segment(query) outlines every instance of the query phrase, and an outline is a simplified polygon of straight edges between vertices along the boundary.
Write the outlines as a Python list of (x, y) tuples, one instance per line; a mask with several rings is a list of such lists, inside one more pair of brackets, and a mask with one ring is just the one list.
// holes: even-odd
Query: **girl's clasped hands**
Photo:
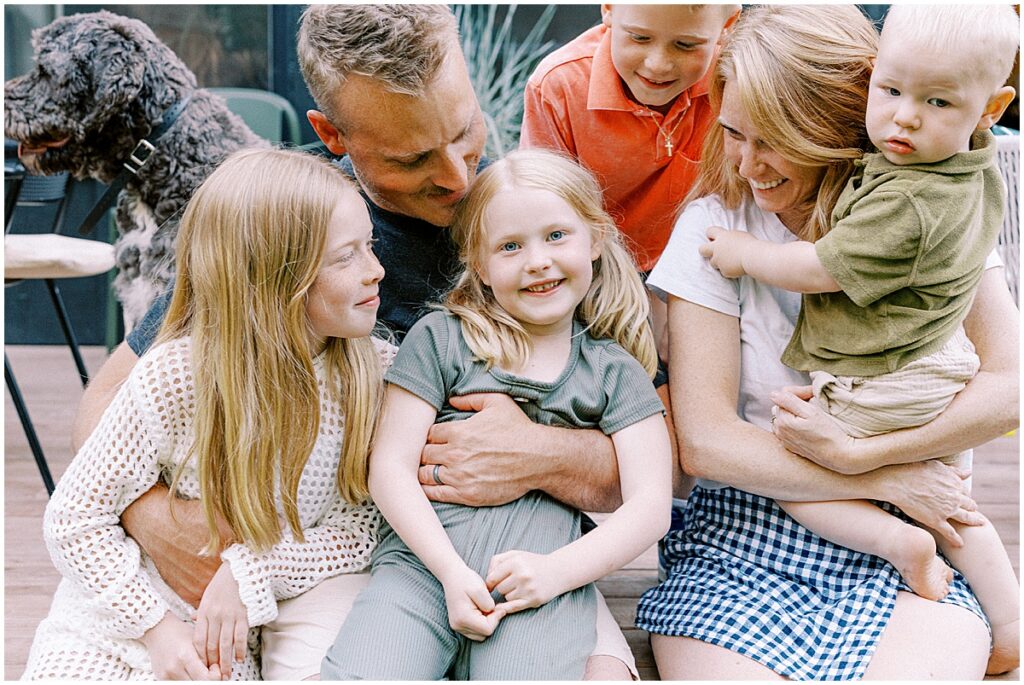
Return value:
[(241, 600), (238, 586), (227, 563), (222, 563), (203, 595), (193, 627), (169, 613), (142, 638), (148, 649), (155, 676), (160, 680), (231, 680), (232, 663), (242, 661), (245, 657), (249, 627), (246, 607)]
[[(457, 632), (474, 641), (482, 641), (491, 635), (504, 617), (510, 614), (544, 605), (552, 599), (574, 588), (559, 580), (568, 577), (553, 554), (539, 554), (517, 550), (511, 550), (494, 556), (491, 560), (486, 580), (465, 565), (440, 579), (444, 588), (450, 625)], [(494, 600), (492, 592), (500, 594), (506, 600), (499, 603)]]

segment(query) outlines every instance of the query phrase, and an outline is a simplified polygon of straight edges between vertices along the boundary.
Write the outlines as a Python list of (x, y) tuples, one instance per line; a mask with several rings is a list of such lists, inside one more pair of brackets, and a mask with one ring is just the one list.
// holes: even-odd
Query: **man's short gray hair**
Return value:
[(458, 44), (458, 31), (454, 15), (447, 5), (422, 4), (418, 5), (339, 4), (335, 5), (311, 5), (302, 15), (298, 35), (298, 55), (303, 77), (318, 107), (335, 126), (339, 125), (334, 106), (337, 91), (351, 73), (378, 80), (391, 91), (411, 95), (420, 95), (438, 71), (452, 46)]

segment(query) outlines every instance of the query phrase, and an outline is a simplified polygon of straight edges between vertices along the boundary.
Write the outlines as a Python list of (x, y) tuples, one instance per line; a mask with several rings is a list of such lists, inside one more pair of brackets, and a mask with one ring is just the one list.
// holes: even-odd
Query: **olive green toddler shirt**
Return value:
[(892, 372), (917, 359), (938, 351), (959, 327), (970, 308), (988, 256), (995, 245), (1003, 221), (1005, 190), (994, 161), (996, 143), (990, 131), (975, 132), (970, 149), (938, 163), (894, 166), (880, 153), (865, 154), (841, 195), (833, 213), (831, 231), (814, 244), (818, 258), (842, 290), (836, 293), (804, 294), (798, 323), (781, 361), (798, 371), (823, 370), (835, 375), (872, 376)]

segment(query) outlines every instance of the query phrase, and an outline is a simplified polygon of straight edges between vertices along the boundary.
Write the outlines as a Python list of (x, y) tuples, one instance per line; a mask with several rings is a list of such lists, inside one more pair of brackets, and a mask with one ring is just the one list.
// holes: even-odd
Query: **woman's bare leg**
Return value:
[(989, 634), (983, 622), (977, 615), (962, 607), (930, 601), (908, 592), (899, 592), (892, 615), (865, 674), (865, 679), (880, 680), (980, 680), (984, 677), (989, 651)]
[(749, 658), (724, 648), (687, 637), (672, 637), (654, 634), (651, 638), (652, 647), (661, 680), (786, 680), (782, 676)]

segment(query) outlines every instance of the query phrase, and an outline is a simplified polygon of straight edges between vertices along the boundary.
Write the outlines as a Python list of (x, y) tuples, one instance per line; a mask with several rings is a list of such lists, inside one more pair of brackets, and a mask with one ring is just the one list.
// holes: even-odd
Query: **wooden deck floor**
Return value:
[[(47, 499), (9, 396), (5, 395), (5, 488), (4, 492), (5, 586), (4, 663), (6, 680), (20, 677), (36, 625), (45, 615), (58, 580), (41, 540), (41, 518)], [(13, 347), (6, 348), (56, 479), (70, 461), (69, 428), (81, 392), (70, 356), (64, 347)], [(977, 450), (974, 493), (981, 508), (995, 522), (1019, 574), (1019, 442), (1016, 435), (998, 439)], [(638, 595), (656, 582), (656, 554), (653, 548), (635, 562), (599, 583), (637, 658), (643, 679), (658, 679), (645, 633), (632, 627)], [(98, 369), (106, 353), (100, 348), (85, 348), (86, 363), (92, 371)], [(1020, 680), (1019, 670), (999, 679)]]

